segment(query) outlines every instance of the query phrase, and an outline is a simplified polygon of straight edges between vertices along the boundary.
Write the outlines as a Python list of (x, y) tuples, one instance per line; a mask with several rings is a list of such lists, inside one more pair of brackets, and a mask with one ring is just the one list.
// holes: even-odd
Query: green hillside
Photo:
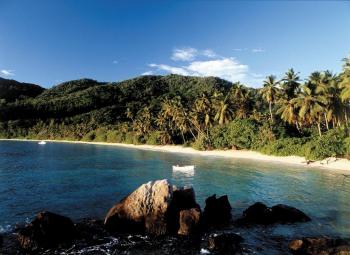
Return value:
[[(280, 81), (274, 76), (267, 77), (260, 89), (249, 88), (239, 83), (233, 83), (214, 77), (190, 77), (177, 75), (157, 76), (143, 76), (119, 82), (109, 83), (86, 79), (65, 82), (46, 90), (34, 85), (32, 92), (29, 85), (15, 85), (0, 106), (0, 137), (7, 138), (68, 139), (75, 140), (117, 142), (140, 144), (180, 144), (189, 145), (199, 149), (247, 149), (280, 156), (295, 155), (305, 156), (310, 159), (320, 159), (332, 156), (350, 157), (350, 141), (348, 128), (350, 112), (349, 101), (350, 73), (346, 64), (343, 72), (337, 75), (328, 72), (313, 72), (306, 81), (302, 81), (293, 69), (288, 70)], [(23, 87), (31, 91), (24, 94)]]
[(10, 102), (19, 99), (19, 100), (27, 98), (35, 97), (42, 93), (45, 89), (37, 85), (33, 84), (25, 83), (21, 83), (14, 80), (5, 79), (0, 77), (0, 101), (5, 102)]

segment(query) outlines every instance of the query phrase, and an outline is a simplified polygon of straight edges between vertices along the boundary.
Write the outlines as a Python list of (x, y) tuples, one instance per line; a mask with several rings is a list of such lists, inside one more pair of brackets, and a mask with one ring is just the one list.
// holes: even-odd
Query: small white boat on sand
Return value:
[(46, 143), (46, 141), (41, 141), (37, 143), (40, 145), (45, 145)]
[(195, 167), (194, 165), (184, 165), (186, 166), (173, 165), (173, 167), (172, 165), (173, 171), (182, 171), (184, 172), (193, 171)]

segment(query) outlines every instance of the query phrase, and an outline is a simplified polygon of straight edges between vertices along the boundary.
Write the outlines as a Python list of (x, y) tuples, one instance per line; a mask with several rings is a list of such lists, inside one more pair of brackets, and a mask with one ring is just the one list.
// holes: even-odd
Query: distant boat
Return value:
[(41, 141), (37, 143), (40, 145), (45, 145), (47, 143), (45, 141)]
[(184, 166), (174, 165), (172, 167), (174, 172), (175, 171), (181, 171), (185, 172), (189, 171), (193, 171), (195, 167), (194, 165), (188, 165)]

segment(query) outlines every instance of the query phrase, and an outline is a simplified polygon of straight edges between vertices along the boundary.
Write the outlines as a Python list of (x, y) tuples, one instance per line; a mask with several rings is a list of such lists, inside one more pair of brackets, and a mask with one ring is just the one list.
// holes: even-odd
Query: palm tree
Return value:
[(321, 73), (321, 80), (316, 89), (316, 93), (324, 97), (325, 101), (324, 112), (324, 117), (327, 130), (329, 130), (329, 122), (332, 121), (340, 126), (340, 121), (343, 117), (344, 111), (344, 105), (342, 102), (340, 97), (341, 89), (339, 85), (339, 80), (338, 76), (334, 75), (329, 71)]
[(291, 99), (289, 100), (285, 99), (281, 99), (279, 103), (281, 105), (279, 109), (277, 110), (277, 114), (280, 114), (281, 118), (281, 119), (290, 124), (294, 124), (299, 131), (300, 131), (299, 121), (298, 110), (299, 110), (297, 105), (296, 102)]
[(300, 80), (299, 73), (296, 73), (293, 68), (291, 68), (286, 72), (284, 77), (283, 77), (281, 86), (284, 92), (285, 92), (288, 99), (288, 100), (294, 98), (299, 91), (300, 87), (300, 83), (299, 82)]
[(163, 100), (161, 113), (157, 120), (158, 125), (163, 125), (167, 122), (170, 127), (171, 130), (176, 131), (176, 130), (180, 132), (184, 143), (186, 142), (185, 135), (189, 132), (192, 134), (193, 138), (196, 138), (191, 126), (191, 124), (186, 110), (181, 102), (181, 98), (180, 97), (176, 97), (171, 100), (167, 99), (167, 97), (164, 101)]
[(322, 136), (321, 125), (322, 114), (324, 110), (324, 106), (327, 100), (322, 96), (315, 94), (313, 90), (308, 85), (308, 83), (303, 86), (303, 90), (298, 97), (291, 100), (292, 105), (293, 104), (300, 109), (298, 113), (300, 120), (309, 125), (317, 124), (319, 135)]
[(272, 110), (272, 104), (277, 100), (279, 93), (279, 89), (277, 86), (279, 85), (279, 81), (277, 81), (275, 76), (273, 75), (271, 75), (267, 77), (263, 84), (263, 88), (260, 91), (260, 93), (267, 102), (268, 102), (269, 106), (270, 117), (272, 124), (274, 121)]
[(214, 103), (215, 104), (214, 106), (216, 109), (216, 113), (214, 117), (214, 121), (218, 121), (218, 124), (221, 125), (227, 123), (232, 120), (233, 116), (232, 106), (231, 106), (229, 101), (228, 98), (229, 95), (226, 95), (223, 99), (223, 95), (221, 93)]
[(201, 97), (197, 98), (194, 104), (194, 114), (192, 114), (192, 116), (198, 125), (201, 127), (200, 130), (205, 130), (208, 135), (208, 128), (212, 126), (213, 117), (213, 113), (212, 98), (204, 92)]
[(128, 107), (125, 114), (126, 114), (126, 117), (132, 120), (133, 123), (134, 121), (134, 116), (129, 107)]
[(147, 134), (152, 128), (152, 122), (151, 113), (148, 107), (144, 107), (142, 110), (138, 111), (137, 116), (133, 124), (133, 127), (137, 134), (142, 135)]
[(341, 93), (341, 98), (344, 103), (344, 115), (346, 124), (348, 124), (348, 113), (350, 110), (350, 56), (348, 57), (343, 59), (344, 63), (343, 68), (343, 73), (340, 75), (341, 79), (340, 85), (339, 85), (342, 90)]
[(229, 100), (233, 102), (234, 104), (233, 108), (236, 108), (235, 115), (238, 118), (247, 118), (248, 113), (251, 107), (251, 103), (250, 92), (245, 86), (238, 82), (231, 87), (229, 95), (230, 95)]

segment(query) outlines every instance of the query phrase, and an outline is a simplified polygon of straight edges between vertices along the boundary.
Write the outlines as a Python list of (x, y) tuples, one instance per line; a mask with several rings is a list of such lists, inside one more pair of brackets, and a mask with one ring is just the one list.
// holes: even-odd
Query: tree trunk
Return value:
[(185, 140), (183, 131), (181, 131), (181, 135), (183, 140), (183, 144), (187, 143), (186, 142), (186, 140)]
[(320, 122), (317, 122), (318, 129), (320, 137), (322, 137), (321, 127)]
[(348, 118), (346, 108), (344, 112), (345, 121), (345, 125), (348, 126)]
[(269, 104), (269, 108), (271, 120), (272, 123), (274, 123), (274, 121), (272, 111), (272, 103), (270, 100)]
[(190, 129), (189, 127), (190, 132), (192, 135), (195, 140), (196, 138), (196, 137), (193, 132), (191, 127)]
[(327, 130), (329, 130), (329, 125), (327, 115), (328, 114), (324, 113), (325, 122)]

